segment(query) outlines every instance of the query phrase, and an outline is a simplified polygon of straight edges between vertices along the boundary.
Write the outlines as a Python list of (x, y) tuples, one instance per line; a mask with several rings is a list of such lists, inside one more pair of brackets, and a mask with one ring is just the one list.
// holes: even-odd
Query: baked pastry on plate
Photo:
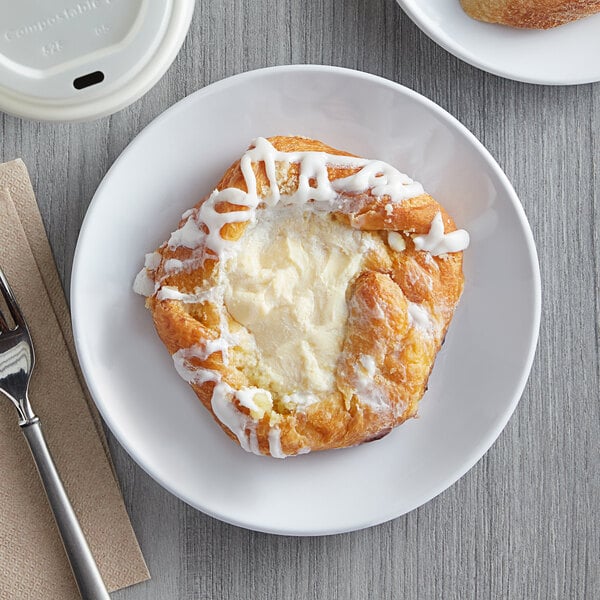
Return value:
[(173, 358), (177, 370), (227, 434), (247, 451), (281, 458), (310, 451), (350, 446), (380, 438), (414, 414), (463, 288), (462, 253), (470, 240), (438, 203), (415, 182), (384, 162), (359, 158), (314, 140), (301, 137), (260, 138), (229, 168), (213, 192), (184, 214), (177, 229), (147, 260), (133, 287), (145, 296), (158, 334)]
[(463, 8), (467, 14), (476, 19), (487, 22), (502, 24), (514, 27), (536, 29), (548, 29), (600, 12), (600, 0), (460, 0)]

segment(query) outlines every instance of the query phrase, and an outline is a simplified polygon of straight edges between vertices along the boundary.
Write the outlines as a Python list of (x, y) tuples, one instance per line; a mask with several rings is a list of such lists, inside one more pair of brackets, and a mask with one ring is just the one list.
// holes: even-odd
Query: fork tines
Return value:
[[(21, 327), (25, 329), (27, 328), (24, 318), (9, 284), (1, 268), (0, 269), (0, 292), (4, 298), (4, 299), (16, 326), (15, 328)], [(8, 331), (11, 329), (0, 309), (0, 331)]]

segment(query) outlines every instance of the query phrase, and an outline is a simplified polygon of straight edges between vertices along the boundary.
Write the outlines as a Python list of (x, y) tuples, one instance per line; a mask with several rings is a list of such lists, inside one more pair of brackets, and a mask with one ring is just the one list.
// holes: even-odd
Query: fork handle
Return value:
[(69, 560), (76, 582), (83, 600), (111, 600), (100, 575), (99, 571), (65, 490), (50, 453), (41, 429), (41, 424), (39, 420), (22, 425), (22, 430), (27, 440), (41, 478)]

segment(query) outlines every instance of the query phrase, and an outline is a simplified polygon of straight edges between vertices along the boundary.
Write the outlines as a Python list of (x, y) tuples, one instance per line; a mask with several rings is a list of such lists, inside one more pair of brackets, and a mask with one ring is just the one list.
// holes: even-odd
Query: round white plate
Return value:
[(514, 80), (537, 84), (558, 85), (571, 85), (600, 81), (600, 13), (550, 30), (526, 30), (485, 23), (472, 19), (462, 10), (459, 0), (397, 0), (404, 10), (423, 32), (448, 51), (472, 65), (494, 74)]
[[(252, 529), (283, 534), (312, 535), (350, 531), (383, 522), (414, 509), (446, 489), (478, 461), (503, 429), (522, 393), (535, 351), (540, 311), (540, 283), (535, 247), (524, 212), (507, 178), (487, 151), (460, 123), (431, 101), (395, 83), (363, 73), (330, 67), (288, 66), (250, 72), (218, 82), (182, 100), (155, 120), (129, 145), (102, 181), (84, 221), (74, 261), (71, 297), (76, 344), (83, 371), (99, 410), (118, 440), (141, 466), (162, 485), (193, 506), (219, 519)], [(239, 157), (254, 137), (301, 133), (366, 157), (383, 159), (419, 179), (471, 235), (472, 243), (465, 256), (466, 289), (420, 407), (420, 417), (402, 425), (381, 441), (343, 450), (316, 453), (280, 460), (248, 454), (227, 438), (175, 370), (171, 359), (155, 333), (143, 299), (130, 289), (146, 253), (161, 244), (177, 226), (180, 214), (213, 188), (229, 164)]]

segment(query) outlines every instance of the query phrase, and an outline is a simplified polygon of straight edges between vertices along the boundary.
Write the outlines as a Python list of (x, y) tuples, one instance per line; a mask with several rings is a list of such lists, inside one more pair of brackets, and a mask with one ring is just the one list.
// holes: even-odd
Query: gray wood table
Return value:
[(172, 68), (146, 96), (122, 112), (95, 122), (71, 125), (29, 122), (0, 114), (1, 160), (22, 157), (28, 166), (61, 276), (68, 294), (71, 265), (80, 225), (97, 185), (119, 153), (147, 123), (178, 100), (201, 87), (235, 73), (264, 66), (291, 63), (333, 64), (371, 72), (404, 84), (434, 100), (465, 124), (490, 150), (511, 179), (530, 219), (538, 246), (543, 284), (543, 307), (540, 342), (529, 383), (513, 418), (487, 455), (454, 486), (418, 510), (386, 524), (350, 534), (317, 538), (286, 538), (251, 532), (215, 521), (182, 503), (151, 480), (111, 437), (111, 447), (126, 503), (154, 579), (150, 582), (113, 594), (115, 600), (244, 599), (306, 599), (600, 598), (600, 363), (599, 350), (600, 174), (600, 84), (571, 87), (543, 87), (517, 83), (486, 74), (454, 58), (419, 31), (392, 0), (225, 0), (198, 3), (189, 35)]

